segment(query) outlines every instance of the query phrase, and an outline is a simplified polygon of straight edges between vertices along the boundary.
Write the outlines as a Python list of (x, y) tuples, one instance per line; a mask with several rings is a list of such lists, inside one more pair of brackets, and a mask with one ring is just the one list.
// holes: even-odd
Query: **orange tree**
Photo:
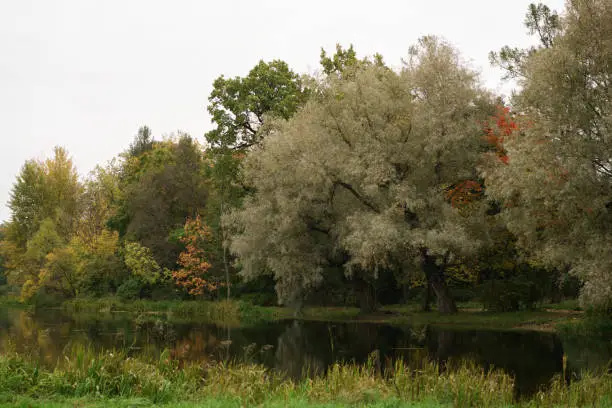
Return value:
[(207, 255), (204, 249), (206, 242), (210, 239), (211, 235), (210, 231), (199, 216), (187, 220), (184, 227), (184, 233), (180, 240), (186, 248), (179, 254), (178, 264), (182, 267), (171, 274), (176, 284), (184, 289), (191, 295), (195, 296), (213, 292), (218, 288), (219, 284), (210, 277), (209, 272), (211, 265), (207, 260)]

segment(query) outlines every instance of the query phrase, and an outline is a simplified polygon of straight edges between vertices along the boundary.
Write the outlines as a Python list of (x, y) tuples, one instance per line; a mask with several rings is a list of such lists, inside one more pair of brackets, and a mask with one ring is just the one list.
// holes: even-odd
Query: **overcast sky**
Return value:
[[(317, 70), (320, 46), (332, 51), (336, 43), (353, 44), (359, 55), (382, 54), (390, 65), (399, 66), (409, 47), (422, 35), (433, 34), (442, 36), (459, 48), (465, 58), (482, 73), (483, 82), (492, 89), (507, 93), (510, 87), (502, 85), (499, 72), (488, 65), (487, 53), (506, 44), (522, 46), (532, 43), (522, 23), (529, 0), (399, 0), (395, 1), (319, 0), (298, 1), (282, 0), (207, 1), (201, 0), (0, 0), (0, 222), (11, 216), (5, 205), (15, 178), (25, 159), (48, 157), (56, 144), (67, 147), (81, 174), (86, 174), (97, 164), (103, 164), (128, 146), (139, 126), (148, 124), (156, 137), (182, 130), (201, 140), (211, 125), (205, 109), (213, 80), (221, 74), (228, 76), (244, 75), (260, 60), (283, 59), (298, 73), (312, 73)], [(549, 0), (545, 3), (555, 10), (562, 10), (563, 0)]]

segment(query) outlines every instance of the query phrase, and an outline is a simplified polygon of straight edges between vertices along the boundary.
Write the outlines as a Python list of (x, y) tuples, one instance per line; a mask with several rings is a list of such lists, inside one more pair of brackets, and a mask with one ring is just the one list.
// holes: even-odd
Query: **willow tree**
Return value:
[[(478, 245), (482, 213), (479, 202), (460, 209), (451, 206), (448, 191), (474, 177), (482, 131), (479, 122), (490, 110), (490, 97), (478, 87), (477, 75), (461, 63), (459, 56), (450, 45), (428, 36), (411, 49), (410, 57), (399, 73), (374, 64), (358, 67), (354, 75), (328, 76), (308, 103), (289, 121), (274, 123), (266, 139), (245, 160), (244, 174), (256, 193), (246, 199), (242, 208), (233, 212), (227, 219), (234, 229), (231, 248), (238, 257), (244, 278), (254, 278), (266, 273), (274, 274), (279, 302), (300, 305), (305, 293), (319, 285), (327, 267), (341, 264), (352, 279), (375, 278), (380, 270), (388, 267), (412, 269), (415, 264), (425, 273), (437, 296), (439, 311), (452, 312), (457, 310), (445, 284), (445, 265), (455, 256), (475, 250)], [(365, 302), (361, 308), (371, 308), (373, 304)]]
[(521, 113), (519, 120), (521, 130), (506, 138), (504, 145), (508, 158), (507, 165), (494, 160), (486, 171), (487, 191), (495, 198), (505, 203), (503, 214), (510, 229), (518, 236), (523, 247), (529, 250), (532, 255), (553, 265), (568, 267), (585, 281), (582, 299), (586, 304), (606, 309), (612, 309), (612, 178), (612, 40), (612, 0), (572, 0), (560, 21), (560, 30), (548, 46), (532, 53), (522, 61), (521, 90), (514, 101), (516, 110)]

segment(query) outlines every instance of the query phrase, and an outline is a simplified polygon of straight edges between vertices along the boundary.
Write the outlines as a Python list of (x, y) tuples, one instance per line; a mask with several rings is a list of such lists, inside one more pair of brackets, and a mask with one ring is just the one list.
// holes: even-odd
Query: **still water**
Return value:
[(333, 362), (366, 362), (373, 351), (377, 351), (381, 368), (399, 358), (409, 361), (426, 358), (443, 363), (450, 359), (470, 359), (486, 369), (494, 367), (504, 370), (515, 378), (515, 395), (527, 396), (549, 383), (554, 376), (563, 372), (563, 360), (566, 355), (568, 374), (607, 363), (612, 357), (612, 343), (604, 342), (602, 348), (565, 343), (555, 334), (531, 331), (521, 332), (441, 329), (429, 326), (394, 326), (382, 324), (291, 321), (283, 321), (244, 327), (226, 327), (200, 322), (175, 322), (163, 316), (149, 315), (136, 316), (122, 313), (92, 316), (66, 315), (56, 310), (32, 313), (21, 310), (0, 309), (0, 352), (10, 349), (37, 356), (42, 364), (54, 365), (67, 349), (80, 344), (100, 349), (121, 349), (134, 356), (158, 357), (165, 348), (172, 357), (180, 361), (234, 360), (260, 363), (298, 379), (306, 373), (322, 373)]

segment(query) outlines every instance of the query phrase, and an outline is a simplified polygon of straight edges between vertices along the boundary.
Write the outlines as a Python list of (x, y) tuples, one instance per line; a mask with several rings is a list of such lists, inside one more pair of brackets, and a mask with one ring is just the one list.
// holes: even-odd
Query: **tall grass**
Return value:
[(44, 401), (60, 398), (85, 398), (103, 400), (114, 398), (144, 399), (153, 403), (196, 403), (211, 399), (235, 401), (240, 407), (273, 403), (281, 406), (297, 401), (354, 405), (388, 402), (390, 406), (411, 402), (424, 402), (456, 407), (559, 406), (603, 406), (612, 400), (612, 375), (604, 373), (597, 376), (585, 374), (582, 380), (568, 384), (555, 378), (549, 390), (541, 391), (530, 401), (513, 402), (513, 379), (499, 371), (485, 371), (471, 363), (459, 362), (447, 368), (424, 360), (415, 366), (398, 360), (387, 372), (380, 372), (374, 358), (366, 365), (333, 364), (324, 375), (295, 382), (261, 366), (236, 363), (220, 363), (181, 365), (165, 351), (159, 359), (135, 359), (115, 351), (97, 352), (85, 347), (77, 347), (71, 350), (51, 368), (40, 367), (33, 359), (12, 352), (0, 356), (0, 395), (5, 400), (9, 398), (31, 398)]

